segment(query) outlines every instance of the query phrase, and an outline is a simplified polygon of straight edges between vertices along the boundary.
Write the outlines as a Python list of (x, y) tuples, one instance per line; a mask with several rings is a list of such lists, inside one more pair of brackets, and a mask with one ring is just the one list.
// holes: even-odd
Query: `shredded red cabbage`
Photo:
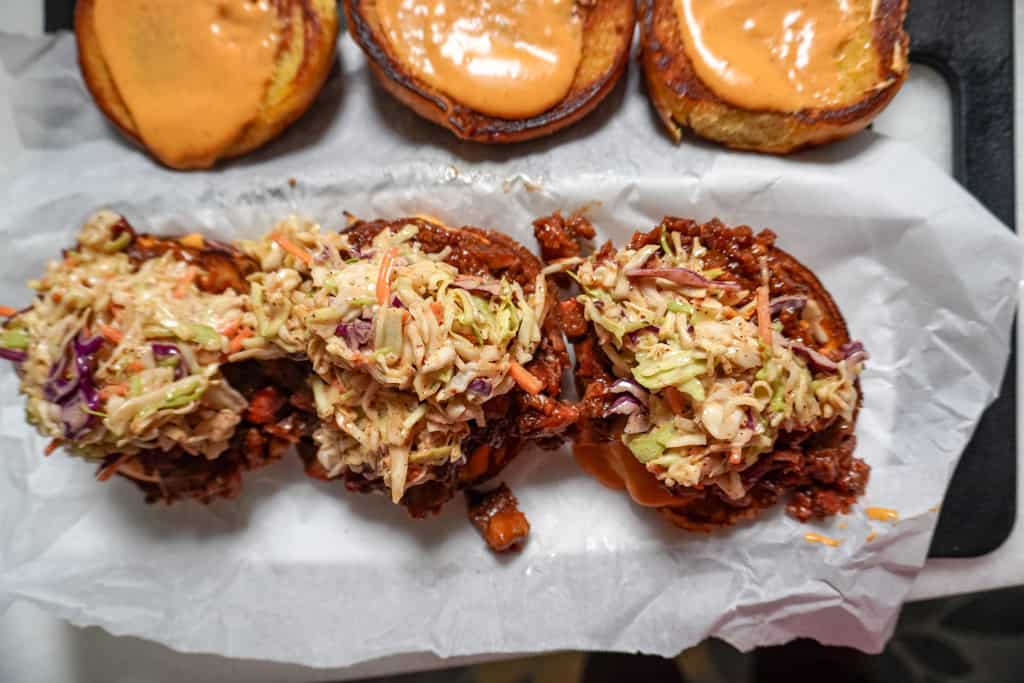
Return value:
[(853, 341), (840, 347), (840, 352), (845, 360), (854, 364), (863, 362), (870, 359), (870, 355), (865, 349), (862, 343), (858, 341)]
[(785, 340), (784, 345), (789, 347), (792, 351), (804, 357), (812, 368), (824, 371), (838, 371), (838, 364), (831, 359), (810, 347), (790, 340)]
[(657, 334), (660, 332), (660, 328), (653, 326), (648, 326), (626, 334), (626, 340), (628, 344), (632, 345), (636, 344), (641, 334), (646, 333), (652, 333)]
[(27, 353), (23, 351), (0, 347), (0, 358), (17, 363), (25, 362), (28, 357)]
[(182, 379), (188, 371), (185, 360), (180, 350), (176, 345), (167, 343), (155, 342), (151, 346), (155, 359), (158, 361), (173, 357), (177, 357), (178, 361), (174, 368), (174, 380)]
[(490, 381), (482, 378), (475, 378), (468, 384), (467, 389), (468, 392), (486, 396), (490, 395), (492, 390), (492, 385)]
[(90, 339), (83, 339), (81, 332), (73, 338), (73, 346), (76, 356), (90, 356), (95, 353), (101, 348), (103, 341), (103, 337), (98, 335)]
[(70, 342), (61, 357), (51, 368), (43, 388), (44, 396), (47, 400), (60, 406), (64, 437), (72, 440), (80, 437), (95, 424), (96, 416), (86, 411), (100, 411), (101, 401), (93, 381), (92, 374), (95, 362), (94, 355), (104, 343), (101, 336), (86, 340), (80, 331)]
[(452, 282), (452, 286), (461, 289), (490, 296), (499, 296), (501, 293), (501, 287), (499, 282), (489, 282), (477, 277), (465, 276), (459, 276)]
[(350, 347), (356, 350), (360, 350), (368, 344), (372, 335), (372, 322), (360, 318), (350, 322), (340, 323), (336, 328), (336, 335), (342, 337)]
[(640, 400), (629, 394), (624, 394), (615, 399), (609, 407), (605, 409), (604, 414), (605, 417), (615, 414), (626, 415), (632, 415), (636, 413), (645, 411), (645, 407)]
[(808, 298), (804, 295), (788, 295), (786, 296), (776, 297), (769, 302), (770, 314), (775, 315), (786, 309), (795, 310), (800, 310), (806, 305)]
[(609, 392), (614, 394), (627, 393), (635, 398), (644, 405), (648, 404), (649, 397), (648, 392), (635, 382), (627, 379), (617, 379), (609, 388)]
[(634, 269), (625, 273), (627, 277), (631, 279), (658, 278), (667, 280), (682, 286), (698, 288), (711, 288), (727, 290), (737, 290), (742, 288), (738, 283), (730, 282), (721, 282), (709, 279), (692, 270), (677, 267), (671, 268)]

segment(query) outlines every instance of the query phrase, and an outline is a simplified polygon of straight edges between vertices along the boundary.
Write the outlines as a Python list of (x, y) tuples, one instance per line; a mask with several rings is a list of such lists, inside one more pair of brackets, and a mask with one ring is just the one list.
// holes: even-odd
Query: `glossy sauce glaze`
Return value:
[(574, 0), (377, 0), (377, 12), (383, 32), (402, 64), (411, 68), (414, 75), (462, 104), (483, 114), (506, 119), (522, 119), (544, 112), (563, 100), (569, 91), (582, 56), (582, 21), (575, 15)]
[(625, 489), (637, 504), (647, 507), (660, 507), (678, 505), (684, 501), (669, 493), (658, 481), (633, 455), (625, 446), (617, 442), (604, 442), (602, 443), (575, 443), (573, 447), (574, 456), (580, 467), (607, 487), (617, 490)]
[(174, 2), (154, 2), (150, 0), (95, 0), (94, 25), (103, 58), (143, 142), (162, 161), (171, 167), (211, 165), (258, 115), (273, 71), (280, 40), (278, 15), (270, 0), (181, 0)]
[(844, 54), (852, 40), (860, 39), (870, 44), (870, 31), (859, 30), (871, 21), (872, 3), (868, 0), (674, 0), (684, 45), (698, 77), (723, 99), (734, 105), (753, 110), (788, 111), (835, 106), (849, 98), (844, 91)]

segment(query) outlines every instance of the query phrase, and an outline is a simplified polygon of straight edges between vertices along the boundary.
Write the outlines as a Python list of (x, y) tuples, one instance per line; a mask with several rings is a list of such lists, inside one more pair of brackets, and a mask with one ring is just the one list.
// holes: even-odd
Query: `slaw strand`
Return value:
[(10, 318), (15, 316), (17, 313), (17, 309), (9, 306), (0, 306), (0, 317)]
[(235, 318), (222, 325), (217, 331), (222, 335), (230, 339), (234, 337), (239, 330), (241, 323), (241, 319)]
[(123, 339), (123, 335), (121, 331), (109, 325), (100, 323), (96, 326), (102, 336), (114, 344), (119, 344)]
[(241, 328), (231, 340), (229, 344), (228, 351), (232, 354), (237, 353), (243, 350), (244, 341), (249, 338), (254, 336), (254, 331), (249, 328)]
[(313, 264), (313, 257), (304, 249), (292, 242), (286, 237), (280, 233), (274, 233), (270, 238), (275, 242), (284, 250), (288, 253), (304, 263), (305, 265), (310, 266)]
[(121, 383), (119, 384), (112, 384), (107, 386), (100, 390), (99, 394), (102, 399), (106, 400), (114, 396), (127, 396), (130, 387), (126, 384)]
[(194, 266), (190, 265), (175, 286), (173, 291), (173, 295), (175, 298), (182, 299), (186, 296), (190, 287), (198, 275), (198, 269)]
[(125, 454), (120, 456), (113, 462), (100, 469), (96, 476), (96, 481), (106, 481), (116, 474), (120, 467), (136, 456), (133, 454)]
[(681, 392), (673, 386), (667, 386), (662, 391), (673, 413), (681, 416), (685, 416), (686, 408), (686, 403)]
[(379, 305), (384, 306), (388, 304), (390, 297), (390, 281), (396, 250), (392, 247), (383, 254), (376, 284), (376, 300)]
[(544, 387), (544, 383), (518, 363), (513, 361), (509, 367), (509, 374), (523, 390), (532, 395), (536, 395), (540, 394)]
[(756, 295), (756, 303), (758, 334), (761, 341), (769, 351), (772, 349), (772, 332), (769, 301), (769, 290), (767, 286), (762, 286), (757, 288)]

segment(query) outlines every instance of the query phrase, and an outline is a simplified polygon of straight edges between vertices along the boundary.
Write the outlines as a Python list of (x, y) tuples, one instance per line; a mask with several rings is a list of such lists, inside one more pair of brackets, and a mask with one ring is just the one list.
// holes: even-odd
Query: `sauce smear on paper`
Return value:
[(896, 523), (899, 519), (899, 515), (897, 511), (889, 508), (879, 507), (870, 507), (865, 510), (865, 514), (871, 519), (877, 521)]
[(805, 542), (820, 543), (832, 547), (838, 547), (841, 543), (841, 541), (822, 535), (813, 532), (809, 532), (804, 535)]

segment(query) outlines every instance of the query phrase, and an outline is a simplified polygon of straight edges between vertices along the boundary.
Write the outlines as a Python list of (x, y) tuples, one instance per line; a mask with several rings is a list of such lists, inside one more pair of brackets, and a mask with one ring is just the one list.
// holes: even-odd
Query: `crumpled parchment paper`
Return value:
[[(421, 121), (370, 83), (362, 55), (343, 37), (340, 63), (313, 110), (282, 138), (257, 153), (209, 172), (182, 174), (162, 169), (122, 139), (100, 116), (79, 79), (72, 36), (53, 39), (0, 38), (0, 59), (13, 80), (6, 100), (23, 147), (0, 186), (0, 285), (5, 305), (24, 305), (31, 296), (24, 284), (69, 245), (80, 222), (100, 206), (124, 212), (141, 231), (200, 231), (225, 239), (259, 235), (288, 213), (308, 214), (330, 228), (344, 225), (343, 210), (368, 218), (428, 213), (452, 223), (499, 228), (534, 247), (530, 220), (553, 210), (585, 207), (603, 239), (621, 240), (671, 214), (772, 228), (785, 248), (816, 270), (873, 356), (864, 379), (858, 453), (874, 467), (868, 493), (853, 514), (818, 525), (800, 525), (777, 509), (751, 524), (711, 535), (683, 533), (579, 472), (567, 451), (526, 453), (503, 474), (533, 522), (532, 538), (522, 554), (495, 558), (467, 522), (459, 500), (434, 519), (413, 522), (383, 497), (348, 494), (342, 485), (308, 481), (296, 459), (248, 476), (239, 502), (150, 508), (127, 482), (95, 483), (89, 466), (61, 454), (42, 458), (43, 441), (26, 423), (13, 369), (0, 369), (0, 607), (26, 599), (72, 622), (152, 639), (180, 650), (334, 667), (401, 653), (433, 652), (443, 656), (582, 648), (673, 654), (713, 634), (745, 649), (802, 636), (877, 652), (891, 633), (901, 602), (923, 563), (945, 487), (982, 410), (993, 399), (1007, 359), (1010, 325), (1023, 262), (1020, 242), (951, 179), (908, 147), (868, 132), (833, 147), (786, 159), (731, 153), (692, 140), (676, 147), (662, 134), (634, 72), (595, 113), (568, 131), (535, 143), (495, 148), (456, 142), (447, 132)], [(869, 504), (895, 508), (901, 517), (896, 525), (872, 522), (862, 512)], [(834, 549), (802, 539), (812, 529), (842, 541)]]

